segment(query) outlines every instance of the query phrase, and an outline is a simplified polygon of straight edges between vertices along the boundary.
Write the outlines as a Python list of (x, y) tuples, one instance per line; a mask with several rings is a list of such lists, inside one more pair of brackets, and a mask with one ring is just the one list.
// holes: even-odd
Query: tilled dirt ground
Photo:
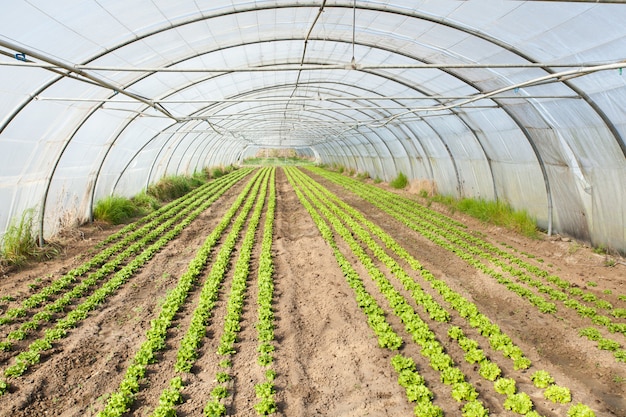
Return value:
[[(274, 236), (276, 339), (275, 361), (278, 416), (411, 416), (414, 412), (390, 365), (391, 352), (379, 347), (332, 253), (281, 171), (277, 171), (277, 201)], [(116, 390), (168, 290), (172, 288), (206, 238), (242, 189), (243, 182), (232, 188), (153, 258), (145, 267), (102, 306), (44, 355), (40, 363), (12, 382), (10, 391), (0, 398), (0, 416), (92, 416), (102, 409), (109, 394)], [(560, 309), (557, 315), (546, 315), (462, 261), (359, 198), (322, 179), (314, 177), (383, 228), (437, 277), (478, 305), (479, 309), (511, 336), (533, 362), (535, 368), (548, 370), (559, 383), (571, 388), (575, 400), (591, 406), (598, 416), (626, 416), (626, 364), (616, 362), (610, 352), (597, 350), (593, 343), (577, 335), (577, 329), (587, 326), (576, 316)], [(606, 258), (575, 242), (555, 236), (532, 240), (458, 214), (451, 214), (493, 243), (509, 245), (519, 252), (537, 256), (526, 259), (588, 291), (594, 292), (620, 305), (617, 296), (626, 294), (626, 266), (619, 257), (613, 267), (606, 266)], [(0, 296), (15, 295), (16, 302), (1, 304), (2, 311), (14, 306), (38, 288), (87, 259), (94, 245), (116, 229), (99, 225), (87, 225), (66, 244), (64, 254), (57, 259), (5, 274), (0, 283)], [(178, 409), (178, 416), (200, 416), (214, 386), (219, 358), (216, 354), (221, 322), (225, 313), (227, 292), (222, 290), (193, 372), (185, 377), (184, 402)], [(244, 309), (237, 359), (233, 361), (234, 393), (227, 404), (230, 415), (254, 416), (254, 384), (262, 381), (262, 370), (256, 363), (255, 308)], [(174, 375), (175, 349), (186, 329), (201, 288), (197, 284), (168, 334), (168, 347), (149, 368), (147, 377), (130, 414), (147, 417), (158, 403), (158, 397)], [(442, 394), (435, 399), (448, 415), (460, 415), (457, 402)], [(484, 398), (494, 415), (514, 415), (502, 409), (501, 399)], [(562, 408), (541, 405), (540, 412), (547, 415), (565, 415)], [(256, 283), (251, 278), (247, 306), (256, 305)], [(13, 352), (0, 352), (1, 370), (12, 363)], [(35, 336), (16, 343), (14, 350), (24, 349)], [(256, 276), (257, 260), (254, 256), (251, 277)], [(227, 289), (233, 274), (229, 274), (223, 285)], [(3, 341), (8, 330), (0, 328)], [(524, 386), (526, 393), (534, 387)], [(420, 354), (409, 351), (416, 359)]]

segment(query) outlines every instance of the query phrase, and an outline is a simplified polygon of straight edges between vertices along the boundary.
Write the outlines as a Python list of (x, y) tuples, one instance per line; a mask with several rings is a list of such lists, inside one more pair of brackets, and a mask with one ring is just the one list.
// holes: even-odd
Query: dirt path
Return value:
[[(275, 362), (278, 416), (410, 416), (414, 414), (390, 364), (391, 352), (379, 347), (331, 251), (279, 168), (276, 175), (277, 201), (274, 236), (276, 340)], [(167, 291), (172, 288), (201, 244), (243, 188), (243, 182), (235, 186), (161, 251), (127, 284), (42, 357), (42, 361), (13, 383), (12, 392), (0, 397), (0, 416), (92, 416), (102, 409), (107, 395), (116, 389)], [(369, 204), (325, 180), (314, 177), (382, 227), (437, 276), (478, 305), (482, 312), (500, 325), (529, 356), (535, 366), (545, 369), (600, 411), (602, 417), (626, 416), (626, 367), (575, 334), (580, 320), (567, 312), (556, 316), (544, 315), (457, 258), (407, 228)], [(609, 289), (618, 303), (617, 295), (626, 293), (626, 266), (604, 267), (604, 258), (579, 245), (552, 237), (533, 240), (454, 214), (493, 243), (505, 243), (518, 251), (536, 255), (531, 261), (591, 292), (606, 294)], [(254, 385), (263, 377), (256, 362), (255, 308), (258, 255), (253, 255), (248, 306), (243, 314), (238, 357), (233, 367), (235, 389), (229, 411), (238, 416), (254, 416)], [(83, 261), (85, 252), (111, 231), (90, 228), (68, 248), (66, 256), (28, 269), (7, 273), (0, 282), (0, 295), (31, 293), (30, 284), (40, 277), (40, 285)], [(179, 407), (179, 415), (199, 417), (215, 383), (216, 361), (215, 349), (219, 340), (219, 328), (210, 324), (200, 358), (184, 390), (186, 403)], [(169, 351), (160, 354), (159, 364), (149, 367), (144, 391), (138, 396), (133, 415), (147, 416), (158, 402), (158, 395), (174, 374), (171, 368), (176, 354)], [(186, 307), (177, 315), (175, 326), (168, 335), (168, 346), (175, 346), (189, 322), (199, 287), (191, 293)], [(230, 277), (226, 279), (213, 318), (217, 324), (223, 316)], [(456, 410), (453, 402), (445, 410)], [(513, 415), (503, 411), (491, 415)], [(6, 367), (10, 353), (4, 353)], [(549, 415), (550, 409), (539, 410)]]

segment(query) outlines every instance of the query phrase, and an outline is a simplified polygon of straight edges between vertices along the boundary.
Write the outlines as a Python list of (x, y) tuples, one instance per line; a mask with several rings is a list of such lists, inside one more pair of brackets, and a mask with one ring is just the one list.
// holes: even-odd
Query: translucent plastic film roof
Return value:
[(206, 166), (236, 163), (264, 148), (292, 148), (326, 163), (337, 163), (388, 181), (400, 172), (445, 194), (503, 200), (536, 216), (540, 226), (624, 251), (626, 247), (626, 87), (622, 66), (626, 57), (626, 5), (620, 2), (584, 1), (392, 0), (370, 1), (70, 0), (11, 0), (3, 3), (0, 19), (0, 232), (12, 219), (31, 207), (39, 214), (39, 231), (47, 236), (74, 219), (89, 219), (94, 201), (111, 194), (131, 196), (166, 174), (189, 174)]

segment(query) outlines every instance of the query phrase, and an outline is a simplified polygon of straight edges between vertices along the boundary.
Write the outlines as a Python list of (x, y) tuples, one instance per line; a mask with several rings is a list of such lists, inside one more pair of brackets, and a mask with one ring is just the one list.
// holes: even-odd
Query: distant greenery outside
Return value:
[(243, 166), (274, 166), (297, 165), (315, 165), (314, 161), (298, 157), (256, 157), (243, 160)]

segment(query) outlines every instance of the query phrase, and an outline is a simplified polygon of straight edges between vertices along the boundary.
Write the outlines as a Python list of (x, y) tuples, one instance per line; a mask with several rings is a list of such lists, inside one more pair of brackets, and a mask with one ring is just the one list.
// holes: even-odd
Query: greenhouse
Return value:
[[(85, 415), (218, 416), (222, 415), (349, 416), (626, 416), (626, 165), (626, 3), (620, 1), (374, 0), (132, 0), (9, 0), (0, 13), (0, 239), (4, 257), (16, 233), (25, 233), (44, 255), (12, 266), (0, 261), (0, 416)], [(471, 203), (499, 205), (531, 222), (529, 234), (464, 213), (462, 207)], [(151, 200), (118, 226), (102, 221), (102, 203), (117, 198), (126, 201)], [(165, 181), (192, 178), (190, 187), (170, 199), (158, 194)]]

